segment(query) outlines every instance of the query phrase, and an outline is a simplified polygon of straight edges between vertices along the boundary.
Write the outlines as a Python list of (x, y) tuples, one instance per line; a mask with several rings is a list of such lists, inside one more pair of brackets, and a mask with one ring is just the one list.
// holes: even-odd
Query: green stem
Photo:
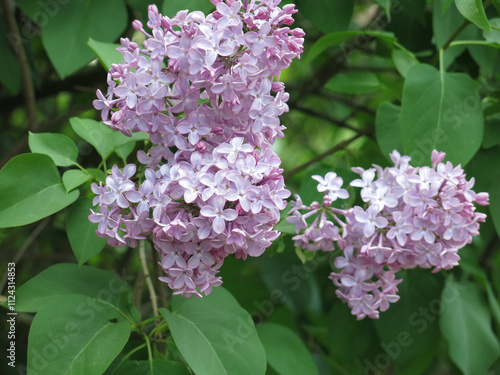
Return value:
[(115, 374), (115, 373), (120, 366), (132, 355), (138, 351), (146, 347), (146, 343), (143, 344), (135, 348), (128, 353), (123, 358), (119, 363), (115, 369), (113, 371), (111, 375)]
[(458, 40), (460, 41), (455, 41), (451, 43), (450, 43), (449, 47), (451, 47), (463, 45), (482, 45), (491, 46), (494, 48), (496, 47), (492, 46), (492, 43), (484, 40)]
[(160, 316), (156, 316), (148, 319), (144, 321), (139, 324), (140, 327), (144, 326), (152, 322), (154, 322), (154, 321), (162, 318), (161, 314)]
[(394, 46), (395, 46), (401, 50), (402, 51), (406, 53), (414, 62), (418, 64), (419, 62), (419, 61), (411, 51), (410, 51), (398, 42), (394, 42)]

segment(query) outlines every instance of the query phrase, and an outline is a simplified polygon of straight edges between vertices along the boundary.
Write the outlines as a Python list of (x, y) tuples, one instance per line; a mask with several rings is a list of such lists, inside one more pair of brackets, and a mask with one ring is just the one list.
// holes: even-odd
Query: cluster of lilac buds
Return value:
[(280, 219), (279, 211), (285, 208), (289, 191), (285, 189), (279, 157), (269, 148), (277, 137), (283, 137), (279, 116), (287, 110), (288, 95), (279, 79), (281, 70), (286, 69), (302, 51), (304, 31), (290, 28), (295, 5), (278, 6), (281, 0), (211, 0), (217, 10), (206, 16), (200, 11), (180, 11), (173, 19), (159, 14), (156, 5), (149, 5), (148, 33), (139, 20), (133, 23), (134, 28), (146, 36), (142, 46), (123, 38), (120, 48), (124, 61), (109, 70), (107, 95), (98, 90), (94, 106), (101, 111), (104, 123), (126, 135), (141, 131), (149, 134), (152, 147), (137, 154), (141, 172), (134, 178), (136, 166), (130, 163), (122, 170), (114, 166), (104, 186), (92, 185), (100, 209), (90, 215), (90, 221), (99, 223), (97, 234), (107, 238), (112, 246), (133, 245), (150, 235), (156, 249), (160, 252), (166, 276), (161, 278), (178, 294), (186, 296), (208, 294), (223, 281), (217, 275), (225, 257), (233, 253), (236, 257), (259, 256), (280, 233), (272, 228)]
[(325, 192), (322, 204), (315, 202), (306, 207), (297, 195), (287, 221), (294, 223), (297, 235), (293, 237), (295, 245), (310, 251), (334, 251), (335, 243), (342, 253), (333, 260), (338, 272), (332, 272), (330, 277), (338, 288), (336, 292), (339, 298), (347, 303), (359, 320), (365, 317), (378, 318), (379, 312), (387, 310), (390, 304), (399, 300), (397, 285), (402, 281), (394, 276), (398, 270), (418, 267), (433, 268), (433, 272), (454, 267), (459, 261), (458, 250), (470, 242), (474, 236), (479, 234), (479, 222), (484, 222), (486, 215), (475, 211), (474, 201), (480, 205), (488, 205), (488, 194), (473, 192), (474, 178), (468, 181), (461, 166), (454, 167), (450, 162), (443, 163), (445, 153), (433, 151), (431, 156), (432, 166), (412, 167), (409, 163), (411, 158), (394, 151), (391, 156), (395, 166), (383, 169), (376, 165), (371, 169), (352, 168), (362, 178), (352, 181), (349, 185), (361, 188), (361, 198), (366, 203), (364, 208), (358, 206), (348, 209), (333, 208), (331, 203), (339, 198), (344, 199), (348, 197), (348, 191), (342, 188), (343, 180), (333, 172), (327, 173), (325, 177), (313, 176), (318, 182), (318, 191)]

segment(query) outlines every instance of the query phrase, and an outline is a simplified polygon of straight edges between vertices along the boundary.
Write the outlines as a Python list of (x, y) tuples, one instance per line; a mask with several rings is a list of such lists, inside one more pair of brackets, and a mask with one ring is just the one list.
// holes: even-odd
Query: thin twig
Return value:
[[(470, 23), (471, 22), (466, 19), (464, 19), (464, 21), (457, 29), (448, 39), (443, 45), (441, 48), (444, 52), (454, 40)], [(439, 58), (439, 52), (440, 51), (436, 52), (432, 58), (430, 64), (434, 66), (437, 62)]]
[(152, 283), (146, 258), (145, 249), (145, 241), (142, 239), (139, 243), (139, 249), (141, 262), (144, 275), (147, 286), (149, 291), (150, 297), (152, 303), (153, 311), (154, 316), (159, 316), (157, 300), (158, 298)]
[(346, 121), (337, 120), (325, 114), (320, 112), (316, 112), (315, 110), (311, 109), (299, 104), (297, 104), (294, 108), (304, 113), (320, 118), (332, 123), (339, 127), (344, 128), (345, 128), (358, 132), (359, 130), (354, 127), (346, 122)]
[(36, 106), (35, 93), (31, 75), (30, 67), (24, 48), (21, 41), (22, 40), (12, 7), (9, 3), (9, 0), (0, 0), (11, 39), (13, 49), (19, 64), (20, 69), (25, 103), (29, 124), (30, 130), (34, 132), (38, 130), (38, 123)]
[[(64, 121), (82, 112), (92, 108), (91, 104), (82, 106), (71, 109), (67, 112), (42, 124), (39, 128), (40, 132), (46, 131), (52, 128), (56, 124)], [(6, 164), (10, 159), (24, 151), (28, 145), (28, 135), (25, 135), (15, 146), (11, 148), (7, 154), (3, 156), (2, 160), (0, 162), (0, 167)]]
[(164, 272), (160, 264), (161, 260), (160, 253), (157, 251), (153, 251), (154, 271), (155, 277), (156, 287), (158, 291), (159, 305), (166, 308), (167, 306), (167, 295), (166, 286), (165, 282), (161, 281), (159, 278)]
[[(24, 254), (33, 243), (38, 236), (45, 228), (50, 221), (51, 217), (47, 217), (39, 223), (35, 229), (25, 241), (19, 250), (13, 258), (12, 262), (16, 264), (20, 261)], [(6, 271), (0, 283), (0, 292), (2, 292), (4, 288), (7, 281), (8, 276), (8, 272)]]
[(305, 169), (311, 165), (319, 161), (325, 157), (345, 148), (351, 143), (357, 139), (363, 136), (372, 134), (374, 132), (374, 128), (370, 128), (363, 131), (357, 132), (359, 133), (348, 139), (337, 144), (330, 149), (318, 155), (307, 162), (294, 168), (289, 170), (283, 174), (285, 180), (289, 179), (293, 175)]

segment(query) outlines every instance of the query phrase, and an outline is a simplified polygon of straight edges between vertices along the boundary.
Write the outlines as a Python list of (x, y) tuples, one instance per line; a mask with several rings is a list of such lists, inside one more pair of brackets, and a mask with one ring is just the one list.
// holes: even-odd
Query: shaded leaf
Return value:
[(381, 312), (380, 319), (372, 321), (382, 343), (382, 348), (393, 361), (400, 366), (407, 366), (430, 351), (434, 351), (439, 343), (438, 318), (440, 312), (438, 303), (442, 287), (442, 283), (437, 275), (430, 274), (427, 270), (414, 269), (398, 273), (398, 278), (403, 278), (402, 282), (398, 285), (400, 300), (390, 306), (387, 311)]
[(280, 324), (272, 323), (264, 323), (257, 326), (257, 331), (260, 339), (265, 350), (268, 363), (277, 373), (282, 375), (295, 374), (305, 374), (310, 375), (319, 374), (317, 370), (310, 353), (298, 335), (290, 329)]
[(266, 365), (266, 356), (252, 320), (247, 311), (241, 308), (233, 296), (221, 287), (214, 289), (210, 295), (199, 299), (174, 296), (172, 313), (164, 308), (159, 310), (167, 321), (176, 345), (196, 375), (228, 375), (232, 374), (245, 375), (257, 375), (265, 373)]
[(446, 152), (448, 160), (455, 164), (465, 165), (474, 155), (478, 150), (482, 142), (484, 123), (481, 105), (473, 80), (466, 74), (440, 72), (432, 66), (424, 64), (420, 64), (411, 68), (407, 76), (403, 90), (401, 120), (401, 135), (404, 153), (412, 157), (415, 165), (421, 165), (429, 162), (431, 151), (435, 149)]
[(380, 38), (389, 44), (393, 44), (397, 40), (392, 32), (364, 30), (362, 31), (345, 31), (333, 32), (323, 36), (319, 40), (314, 43), (306, 57), (305, 61), (310, 62), (329, 48), (337, 46), (346, 41), (352, 38), (355, 38), (355, 44), (363, 44), (371, 37), (375, 37)]
[(178, 11), (184, 10), (195, 11), (202, 11), (206, 15), (216, 9), (210, 1), (200, 0), (163, 0), (162, 13), (170, 18), (176, 15)]
[[(488, 309), (483, 302), (480, 291), (475, 284), (468, 282), (455, 282), (449, 277), (441, 299), (443, 308), (440, 318), (440, 329), (448, 343), (450, 357), (465, 375), (485, 374), (490, 366), (500, 356), (500, 347), (496, 337), (491, 328), (491, 317)], [(444, 293), (451, 286), (457, 293)]]
[(383, 102), (379, 107), (376, 114), (375, 124), (376, 138), (380, 148), (385, 157), (390, 160), (389, 154), (393, 151), (398, 150), (401, 154), (403, 147), (401, 140), (401, 132), (400, 128), (401, 118), (401, 107), (400, 107), (388, 102)]
[(316, 0), (312, 2), (304, 0), (296, 0), (297, 9), (315, 26), (321, 31), (326, 34), (331, 32), (344, 30), (348, 28), (353, 12), (354, 0)]
[(69, 209), (66, 226), (68, 236), (72, 249), (79, 264), (83, 264), (91, 258), (101, 252), (106, 245), (107, 239), (99, 237), (95, 233), (97, 229), (97, 224), (90, 222), (88, 218), (90, 214), (90, 208), (93, 207), (91, 198), (85, 197), (80, 197)]
[(59, 211), (74, 202), (79, 197), (79, 191), (74, 191), (67, 194), (58, 171), (53, 161), (49, 156), (41, 154), (22, 154), (11, 159), (0, 171), (0, 193), (2, 197), (0, 201), (0, 228), (14, 227), (29, 224), (51, 215)]
[(405, 77), (412, 66), (418, 64), (418, 60), (416, 58), (413, 54), (409, 55), (409, 54), (401, 50), (396, 50), (392, 51), (391, 56), (396, 67), (401, 76)]
[(134, 322), (138, 322), (139, 317), (137, 311), (130, 302), (130, 297), (128, 287), (117, 277), (109, 272), (88, 266), (79, 266), (76, 264), (60, 263), (52, 266), (46, 269), (28, 281), (17, 290), (16, 299), (16, 310), (22, 312), (36, 312), (59, 297), (74, 294), (78, 294), (93, 298), (102, 303), (113, 307)]
[(75, 117), (73, 117), (69, 120), (74, 131), (81, 137), (93, 146), (101, 156), (104, 159), (117, 149), (128, 143), (140, 140), (150, 139), (146, 134), (141, 132), (135, 133), (130, 137), (126, 136), (120, 132), (112, 130), (101, 122), (98, 122), (94, 120)]
[(68, 295), (62, 298), (58, 298), (45, 306), (35, 315), (30, 328), (28, 350), (28, 373), (59, 374), (102, 374), (127, 343), (131, 329), (130, 324), (114, 310), (96, 300), (83, 295)]
[(487, 18), (485, 12), (483, 5), (482, 0), (455, 0), (455, 3), (460, 13), (467, 19), (483, 30), (490, 31), (492, 30)]
[(381, 85), (376, 75), (370, 72), (359, 72), (340, 73), (336, 75), (325, 84), (325, 88), (337, 92), (351, 94), (362, 94), (372, 92), (378, 90)]
[(65, 188), (67, 192), (69, 192), (74, 189), (78, 187), (89, 180), (90, 180), (91, 176), (87, 173), (83, 172), (82, 170), (76, 169), (71, 169), (73, 170), (68, 170), (63, 174), (62, 179)]
[(174, 361), (168, 360), (152, 360), (153, 370), (151, 370), (150, 362), (146, 360), (141, 360), (139, 361), (127, 361), (122, 364), (113, 371), (110, 372), (110, 375), (117, 375), (121, 374), (132, 375), (190, 375), (190, 373), (186, 366)]
[(124, 2), (118, 2), (111, 0), (72, 0), (60, 5), (58, 10), (42, 28), (42, 41), (49, 57), (60, 77), (63, 78), (75, 72), (86, 65), (94, 58), (94, 54), (87, 44), (89, 37), (105, 42), (111, 42), (120, 36), (127, 24), (127, 10)]
[(93, 39), (94, 38), (89, 38), (87, 44), (94, 52), (107, 72), (111, 68), (111, 64), (117, 64), (121, 63), (123, 59), (123, 55), (116, 49), (121, 46), (120, 44), (110, 43), (101, 42)]

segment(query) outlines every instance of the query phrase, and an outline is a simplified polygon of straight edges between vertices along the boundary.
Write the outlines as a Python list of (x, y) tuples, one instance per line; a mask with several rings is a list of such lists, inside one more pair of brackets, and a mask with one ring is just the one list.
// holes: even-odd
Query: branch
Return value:
[(158, 291), (159, 303), (161, 307), (167, 307), (167, 299), (168, 297), (164, 282), (159, 279), (160, 276), (164, 274), (164, 272), (160, 264), (161, 260), (160, 253), (157, 251), (153, 251), (154, 271), (155, 277), (156, 287)]
[[(37, 227), (33, 231), (23, 244), (19, 250), (14, 257), (12, 261), (17, 264), (20, 261), (24, 254), (33, 243), (38, 236), (45, 228), (50, 221), (51, 217), (47, 217), (39, 223)], [(0, 293), (4, 289), (8, 276), (8, 272), (6, 271), (0, 283)]]
[(35, 93), (33, 85), (29, 63), (27, 59), (25, 51), (21, 41), (22, 40), (12, 7), (10, 5), (8, 0), (0, 0), (8, 29), (12, 46), (20, 67), (23, 90), (24, 98), (29, 125), (31, 131), (36, 131), (38, 128), (38, 123), (36, 106)]
[[(95, 90), (99, 87), (106, 83), (106, 72), (100, 67), (96, 67), (76, 75), (71, 76), (63, 80), (43, 82), (41, 88), (35, 92), (37, 98), (40, 99), (52, 96), (64, 91), (80, 92), (85, 91), (91, 91), (95, 94)], [(21, 99), (22, 99), (20, 95), (12, 97), (6, 97), (0, 98), (0, 111), (4, 112), (9, 111), (18, 106)]]
[[(40, 126), (39, 131), (43, 132), (50, 129), (56, 124), (64, 121), (71, 117), (89, 109), (93, 108), (91, 104), (75, 108), (74, 108), (63, 114), (59, 116), (48, 121)], [(7, 154), (3, 156), (2, 160), (0, 162), (0, 168), (7, 163), (10, 159), (24, 151), (28, 145), (28, 135), (26, 135), (12, 148), (11, 148)]]
[(307, 162), (294, 168), (289, 170), (283, 174), (285, 181), (295, 174), (305, 169), (311, 165), (332, 154), (347, 147), (351, 143), (360, 137), (373, 134), (374, 129), (373, 127), (359, 132), (355, 136), (339, 143), (330, 149), (318, 155)]
[(339, 127), (344, 128), (346, 128), (357, 132), (360, 130), (358, 129), (357, 129), (351, 125), (344, 121), (337, 120), (325, 114), (318, 112), (315, 111), (309, 108), (307, 108), (299, 104), (297, 104), (294, 108), (302, 112), (325, 120), (332, 123)]
[(145, 241), (140, 239), (139, 245), (140, 257), (145, 280), (150, 294), (150, 298), (152, 303), (153, 311), (154, 316), (159, 316), (157, 300), (159, 300), (154, 289), (151, 279), (145, 253)]
[[(464, 19), (464, 21), (457, 29), (448, 39), (443, 45), (440, 49), (441, 49), (445, 51), (458, 35), (468, 26), (470, 22), (466, 19)], [(439, 51), (434, 54), (430, 63), (431, 65), (435, 65), (437, 62), (439, 58)]]

